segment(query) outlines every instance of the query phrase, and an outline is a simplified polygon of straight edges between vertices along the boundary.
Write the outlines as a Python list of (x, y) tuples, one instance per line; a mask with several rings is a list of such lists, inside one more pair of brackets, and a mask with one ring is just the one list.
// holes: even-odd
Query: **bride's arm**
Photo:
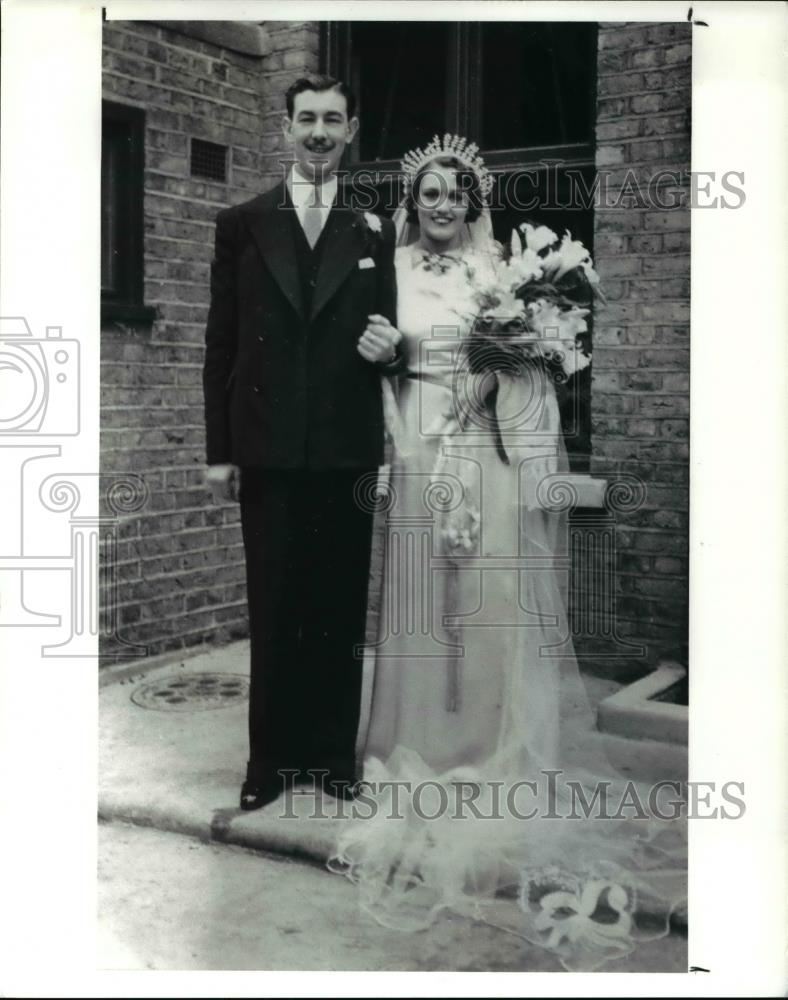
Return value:
[(389, 219), (383, 219), (382, 224), (381, 240), (382, 244), (377, 272), (377, 313), (387, 321), (395, 332), (394, 355), (390, 359), (376, 362), (376, 366), (383, 375), (398, 375), (407, 368), (407, 360), (404, 353), (401, 336), (396, 328), (397, 320), (397, 288), (395, 258), (396, 244), (396, 237), (394, 225)]
[(367, 326), (358, 343), (358, 350), (362, 357), (373, 365), (384, 375), (396, 375), (408, 367), (402, 346), (402, 337), (395, 325), (397, 292), (395, 262), (394, 264), (395, 244), (394, 226), (387, 220), (383, 220), (381, 246), (377, 258), (377, 284), (376, 311), (369, 316)]

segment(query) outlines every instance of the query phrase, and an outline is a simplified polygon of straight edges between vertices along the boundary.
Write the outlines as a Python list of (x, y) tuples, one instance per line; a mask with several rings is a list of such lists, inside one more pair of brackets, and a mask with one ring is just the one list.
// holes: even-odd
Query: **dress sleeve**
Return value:
[[(395, 326), (397, 325), (397, 288), (395, 258), (395, 233), (393, 224), (388, 220), (383, 220), (382, 237), (382, 245), (378, 262), (378, 296), (377, 311), (384, 316)], [(397, 346), (395, 356), (390, 362), (377, 364), (377, 368), (385, 375), (398, 375), (407, 369), (407, 361), (402, 342)]]

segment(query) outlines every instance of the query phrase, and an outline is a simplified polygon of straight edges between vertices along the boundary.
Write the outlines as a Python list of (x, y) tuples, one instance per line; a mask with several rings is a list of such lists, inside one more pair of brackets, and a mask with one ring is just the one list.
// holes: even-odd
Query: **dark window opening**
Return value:
[(444, 131), (450, 24), (436, 22), (354, 22), (352, 28), (352, 47), (350, 73), (351, 84), (359, 99), (359, 113), (362, 123), (358, 143), (358, 158), (367, 163), (400, 157), (406, 149), (427, 144), (435, 133)]
[(145, 114), (141, 109), (107, 101), (102, 104), (101, 221), (101, 321), (152, 322), (156, 311), (144, 305), (143, 215), (144, 149)]
[(497, 22), (484, 24), (481, 31), (481, 131), (480, 146), (492, 150), (540, 146), (556, 146), (587, 142), (593, 133), (595, 57), (595, 47), (589, 44), (595, 37), (594, 26), (583, 23), (561, 23), (537, 22), (517, 25)]
[(227, 147), (197, 138), (192, 138), (191, 145), (190, 174), (194, 177), (225, 183), (227, 179)]

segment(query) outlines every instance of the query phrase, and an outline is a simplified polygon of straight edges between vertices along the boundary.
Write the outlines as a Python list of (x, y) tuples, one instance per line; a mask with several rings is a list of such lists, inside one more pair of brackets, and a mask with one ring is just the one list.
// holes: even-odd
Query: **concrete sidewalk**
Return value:
[(330, 818), (310, 818), (315, 802), (310, 796), (295, 796), (289, 813), (299, 818), (282, 819), (284, 799), (247, 814), (237, 807), (247, 759), (247, 698), (231, 698), (226, 705), (200, 710), (196, 705), (190, 710), (169, 705), (159, 708), (142, 707), (146, 690), (175, 681), (199, 685), (200, 681), (190, 681), (196, 674), (234, 680), (248, 678), (248, 641), (178, 659), (143, 661), (130, 673), (128, 667), (118, 672), (117, 680), (102, 683), (100, 698), (100, 745), (99, 818), (129, 822), (215, 841), (325, 861), (333, 839)]
[[(245, 814), (237, 806), (247, 758), (247, 702), (244, 695), (248, 669), (248, 644), (247, 640), (206, 652), (150, 660), (111, 670), (103, 676), (100, 697), (100, 747), (99, 814), (102, 819), (129, 822), (215, 841), (325, 862), (336, 835), (335, 823), (348, 807), (328, 796), (318, 800), (312, 794), (283, 797), (260, 810)], [(597, 733), (578, 735), (601, 741), (613, 764), (634, 780), (681, 779), (686, 778), (686, 749), (648, 741), (634, 741)], [(589, 697), (596, 703), (620, 687), (615, 682), (586, 677)], [(362, 729), (367, 708), (362, 707)]]

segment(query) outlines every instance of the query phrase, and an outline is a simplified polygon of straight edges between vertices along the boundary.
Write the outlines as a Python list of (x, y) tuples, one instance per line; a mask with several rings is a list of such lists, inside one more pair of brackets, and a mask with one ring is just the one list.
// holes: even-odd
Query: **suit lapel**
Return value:
[(312, 304), (310, 320), (313, 320), (330, 299), (351, 270), (356, 267), (366, 242), (366, 237), (363, 223), (358, 214), (348, 208), (334, 207), (329, 215), (322, 238), (321, 257)]
[(293, 234), (291, 214), (294, 210), (285, 183), (283, 182), (244, 208), (252, 235), (266, 264), (288, 300), (299, 315), (304, 316), (304, 308)]

